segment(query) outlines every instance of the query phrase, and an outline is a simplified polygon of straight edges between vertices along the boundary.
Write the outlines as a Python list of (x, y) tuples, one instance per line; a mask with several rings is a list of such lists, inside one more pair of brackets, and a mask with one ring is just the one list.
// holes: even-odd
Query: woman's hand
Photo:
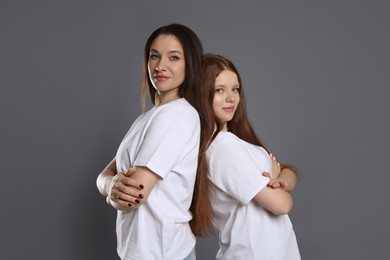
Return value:
[(112, 202), (119, 205), (113, 205), (117, 209), (123, 210), (123, 208), (117, 206), (120, 205), (124, 207), (130, 208), (134, 205), (140, 204), (144, 196), (142, 192), (144, 186), (137, 181), (130, 177), (136, 171), (131, 168), (126, 172), (121, 172), (115, 175), (111, 181), (111, 189), (109, 193), (108, 199)]
[(266, 187), (259, 191), (259, 193), (254, 197), (255, 201), (268, 210), (274, 214), (281, 215), (288, 214), (292, 208), (293, 202), (292, 198), (290, 194), (287, 190), (287, 182), (280, 178), (281, 176), (281, 166), (274, 156), (271, 153), (270, 155), (272, 163), (272, 170), (271, 174), (268, 172), (263, 172), (263, 176), (270, 178), (270, 180)]
[(275, 156), (271, 153), (270, 152), (270, 156), (272, 163), (272, 176), (271, 174), (267, 172), (263, 172), (263, 176), (270, 178), (270, 180), (268, 184), (269, 187), (274, 188), (279, 188), (286, 189), (288, 185), (287, 182), (280, 178), (279, 178), (281, 171), (281, 167), (279, 162), (277, 161)]
[(269, 172), (263, 172), (263, 176), (268, 177), (270, 178), (270, 180), (268, 184), (266, 185), (272, 188), (278, 188), (287, 189), (288, 185), (287, 182), (280, 178), (271, 178)]

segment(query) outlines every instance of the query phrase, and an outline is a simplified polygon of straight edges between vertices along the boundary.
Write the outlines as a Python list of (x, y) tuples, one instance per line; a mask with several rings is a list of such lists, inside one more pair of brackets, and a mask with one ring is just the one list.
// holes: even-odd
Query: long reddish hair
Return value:
[[(202, 108), (201, 119), (201, 139), (198, 165), (197, 176), (191, 210), (193, 214), (193, 218), (190, 223), (192, 230), (195, 235), (201, 236), (206, 235), (212, 231), (212, 210), (209, 198), (209, 169), (206, 154), (207, 148), (221, 130), (223, 125), (214, 112), (212, 106), (215, 93), (215, 80), (222, 71), (227, 70), (234, 72), (237, 76), (240, 87), (239, 89), (240, 101), (232, 120), (227, 123), (227, 129), (241, 139), (255, 145), (260, 146), (268, 151), (263, 143), (254, 131), (247, 114), (246, 103), (240, 75), (232, 62), (228, 59), (220, 55), (212, 54), (204, 54), (202, 60), (201, 98), (205, 101), (200, 104)], [(286, 164), (281, 164), (281, 168), (289, 168), (295, 172), (297, 172), (294, 166)]]

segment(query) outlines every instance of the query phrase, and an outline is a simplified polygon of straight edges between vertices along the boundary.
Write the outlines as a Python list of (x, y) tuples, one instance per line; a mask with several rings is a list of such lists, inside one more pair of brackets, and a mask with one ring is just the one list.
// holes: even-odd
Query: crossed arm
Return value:
[(271, 157), (273, 170), (272, 176), (272, 178), (270, 173), (266, 172), (263, 173), (263, 176), (271, 178), (270, 182), (268, 184), (269, 187), (276, 188), (281, 188), (289, 192), (292, 192), (295, 188), (297, 181), (297, 173), (292, 169), (290, 167), (282, 166), (277, 161), (274, 155), (271, 152), (270, 157)]
[[(98, 189), (102, 195), (107, 197), (107, 203), (111, 205), (117, 210), (128, 211), (137, 208), (146, 201), (150, 193), (160, 177), (146, 167), (138, 167), (135, 169), (129, 169), (125, 172), (117, 172), (115, 159), (113, 159), (98, 176), (97, 181), (97, 185)], [(282, 168), (271, 153), (272, 166), (273, 172), (269, 183), (255, 196), (254, 200), (262, 206), (277, 215), (287, 214), (291, 210), (293, 202), (290, 192), (294, 190), (297, 180), (297, 175), (291, 168)], [(267, 177), (271, 177), (270, 173), (264, 172), (263, 175)]]
[(270, 155), (272, 162), (272, 178), (270, 173), (264, 172), (263, 175), (271, 178), (267, 186), (262, 189), (254, 198), (255, 201), (268, 210), (277, 215), (281, 215), (289, 213), (293, 205), (293, 200), (290, 192), (292, 192), (296, 186), (297, 178), (295, 171), (288, 167), (281, 168), (280, 164), (277, 162), (275, 157), (271, 153)]
[(116, 210), (127, 211), (138, 208), (141, 205), (146, 201), (157, 181), (161, 178), (146, 167), (140, 167), (128, 169), (126, 172), (117, 172), (115, 159), (113, 159), (98, 176), (97, 181), (97, 186), (99, 191), (102, 195), (107, 197), (107, 203), (113, 206)]

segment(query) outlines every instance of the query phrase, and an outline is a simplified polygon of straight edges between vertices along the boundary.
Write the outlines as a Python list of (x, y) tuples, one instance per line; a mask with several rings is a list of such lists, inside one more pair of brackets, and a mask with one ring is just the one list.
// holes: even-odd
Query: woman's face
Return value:
[(233, 117), (238, 105), (240, 101), (239, 87), (239, 82), (236, 74), (229, 70), (223, 70), (218, 76), (215, 80), (215, 93), (213, 101), (213, 110), (218, 119), (223, 123), (223, 129), (221, 130), (227, 131), (227, 122), (231, 121)]
[(151, 45), (148, 62), (148, 66), (149, 76), (154, 86), (160, 95), (161, 99), (164, 103), (179, 97), (179, 87), (183, 82), (185, 78), (185, 58), (182, 46), (175, 36), (162, 34), (155, 39)]

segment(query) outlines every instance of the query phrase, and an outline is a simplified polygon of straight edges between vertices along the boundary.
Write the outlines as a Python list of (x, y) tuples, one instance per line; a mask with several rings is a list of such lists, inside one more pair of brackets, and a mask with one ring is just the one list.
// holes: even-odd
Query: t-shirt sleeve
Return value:
[(263, 176), (260, 167), (255, 163), (254, 158), (257, 156), (253, 156), (238, 140), (228, 139), (220, 143), (215, 147), (213, 152), (210, 157), (209, 163), (210, 169), (210, 176), (213, 183), (219, 188), (243, 204), (247, 204), (254, 198), (256, 194), (268, 184), (269, 178)]
[(197, 138), (194, 136), (192, 137), (191, 129), (193, 126), (188, 124), (183, 118), (183, 114), (177, 113), (173, 111), (162, 111), (154, 117), (149, 126), (145, 134), (143, 142), (134, 163), (135, 166), (143, 166), (147, 167), (162, 178), (165, 178), (174, 166), (180, 157), (184, 148), (189, 141), (190, 138)]

